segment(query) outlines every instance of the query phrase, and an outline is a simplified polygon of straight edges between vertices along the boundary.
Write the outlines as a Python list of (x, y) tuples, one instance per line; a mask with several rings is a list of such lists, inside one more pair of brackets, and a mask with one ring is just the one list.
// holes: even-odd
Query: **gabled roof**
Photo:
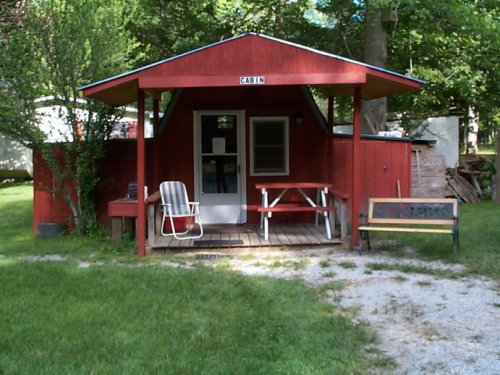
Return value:
[(156, 95), (165, 90), (190, 87), (211, 87), (251, 85), (305, 85), (321, 87), (331, 95), (353, 95), (353, 88), (358, 85), (362, 85), (362, 99), (371, 99), (416, 90), (421, 87), (423, 81), (390, 71), (332, 54), (260, 34), (247, 33), (200, 48), (124, 73), (81, 87), (85, 95), (112, 105), (123, 105), (136, 101), (138, 89), (143, 89), (151, 95)]

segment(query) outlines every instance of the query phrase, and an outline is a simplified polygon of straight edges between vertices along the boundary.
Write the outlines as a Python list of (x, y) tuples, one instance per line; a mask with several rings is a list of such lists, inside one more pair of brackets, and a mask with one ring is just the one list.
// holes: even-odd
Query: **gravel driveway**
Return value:
[(262, 252), (236, 256), (226, 261), (224, 265), (248, 275), (260, 275), (288, 279), (301, 278), (309, 285), (319, 286), (331, 283), (344, 286), (340, 289), (327, 294), (327, 302), (339, 304), (348, 311), (355, 311), (355, 319), (367, 320), (380, 337), (380, 346), (396, 365), (392, 370), (374, 370), (374, 373), (409, 374), (500, 374), (500, 291), (497, 284), (485, 278), (467, 277), (460, 276), (463, 270), (461, 266), (445, 264), (440, 262), (426, 262), (414, 259), (400, 259), (377, 253), (358, 255), (352, 252), (325, 248), (311, 250)]

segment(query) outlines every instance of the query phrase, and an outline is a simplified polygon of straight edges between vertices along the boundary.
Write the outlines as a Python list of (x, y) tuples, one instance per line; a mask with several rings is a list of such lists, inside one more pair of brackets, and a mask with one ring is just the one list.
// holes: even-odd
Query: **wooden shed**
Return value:
[[(235, 224), (258, 222), (260, 217), (256, 210), (261, 201), (261, 192), (256, 188), (256, 184), (282, 182), (326, 182), (348, 197), (353, 226), (357, 227), (358, 213), (369, 195), (397, 196), (396, 181), (400, 182), (401, 194), (408, 197), (410, 187), (411, 145), (408, 140), (399, 141), (361, 138), (360, 108), (362, 99), (371, 99), (420, 89), (423, 82), (400, 74), (264, 35), (248, 33), (82, 87), (85, 96), (116, 106), (137, 102), (139, 113), (136, 140), (110, 142), (110, 151), (102, 166), (101, 174), (111, 182), (102, 189), (98, 202), (102, 219), (106, 221), (106, 201), (125, 196), (128, 181), (137, 180), (138, 196), (135, 206), (137, 218), (137, 249), (139, 255), (145, 255), (146, 219), (145, 185), (153, 193), (162, 180), (183, 180), (193, 198), (201, 203), (204, 222)], [(333, 97), (344, 94), (354, 98), (354, 134), (350, 137), (334, 137), (332, 131)], [(144, 139), (144, 111), (146, 98), (151, 98), (156, 120), (153, 140)], [(311, 86), (324, 91), (329, 98), (329, 114), (326, 119), (321, 116), (309, 92)], [(159, 101), (162, 92), (170, 90), (173, 97), (160, 120)], [(308, 214), (284, 213), (277, 220), (301, 220)], [(45, 219), (37, 209), (37, 191), (35, 191), (35, 222)], [(357, 231), (352, 232), (352, 244), (358, 244)], [(39, 160), (37, 168), (41, 168), (43, 161)]]

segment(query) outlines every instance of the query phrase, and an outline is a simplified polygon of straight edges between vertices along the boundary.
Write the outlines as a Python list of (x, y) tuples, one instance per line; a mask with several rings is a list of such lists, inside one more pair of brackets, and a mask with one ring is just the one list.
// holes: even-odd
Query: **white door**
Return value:
[(195, 110), (194, 118), (195, 199), (200, 202), (201, 219), (204, 224), (234, 224), (246, 222), (245, 172), (244, 147), (244, 111), (238, 111), (200, 112)]

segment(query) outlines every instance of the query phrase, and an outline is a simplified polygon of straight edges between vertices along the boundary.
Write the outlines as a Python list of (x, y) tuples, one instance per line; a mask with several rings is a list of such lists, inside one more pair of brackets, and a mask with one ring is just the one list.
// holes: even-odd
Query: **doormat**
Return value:
[(233, 246), (242, 245), (244, 244), (242, 240), (196, 240), (198, 241), (193, 241), (193, 245), (195, 246), (202, 247), (212, 247)]
[(219, 254), (215, 254), (199, 253), (201, 254), (196, 254), (195, 257), (196, 260), (206, 260), (217, 259), (224, 258), (231, 259), (233, 258), (229, 255)]

